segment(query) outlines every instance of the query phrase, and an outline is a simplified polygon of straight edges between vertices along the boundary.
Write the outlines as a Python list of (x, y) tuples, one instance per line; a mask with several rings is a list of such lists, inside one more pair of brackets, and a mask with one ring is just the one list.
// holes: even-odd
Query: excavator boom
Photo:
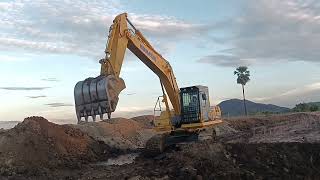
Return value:
[[(104, 113), (107, 113), (109, 117), (116, 107), (118, 100), (118, 95), (125, 87), (124, 81), (120, 78), (120, 74), (125, 54), (127, 48), (133, 53), (147, 66), (160, 78), (160, 81), (165, 90), (167, 95), (164, 94), (164, 102), (165, 100), (167, 110), (169, 110), (169, 101), (174, 109), (174, 116), (180, 116), (181, 110), (179, 92), (180, 92), (170, 63), (161, 56), (151, 45), (142, 34), (139, 30), (138, 31), (128, 19), (126, 12), (117, 16), (114, 20), (110, 28), (109, 33), (108, 40), (105, 52), (105, 58), (100, 60), (101, 66), (100, 76), (96, 78), (89, 78), (83, 81), (78, 82), (75, 88), (75, 100), (78, 122), (80, 122), (82, 116), (87, 120), (90, 115), (94, 121), (97, 114), (102, 118)], [(102, 98), (100, 98), (100, 94), (104, 94)], [(132, 27), (128, 28), (128, 23)], [(167, 101), (167, 96), (170, 97)]]

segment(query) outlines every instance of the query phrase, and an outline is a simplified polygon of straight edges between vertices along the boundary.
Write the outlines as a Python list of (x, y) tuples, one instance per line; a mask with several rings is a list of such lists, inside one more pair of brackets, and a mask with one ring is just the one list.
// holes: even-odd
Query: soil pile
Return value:
[(299, 142), (320, 143), (320, 114), (314, 113), (293, 113), (295, 114), (274, 115), (270, 116), (254, 117), (249, 117), (235, 118), (224, 120), (227, 122), (228, 126), (233, 128), (239, 132), (234, 133), (226, 137), (223, 137), (225, 141), (232, 142), (238, 142), (259, 143), (291, 142)]
[[(103, 121), (97, 122), (93, 122), (77, 125), (72, 125), (73, 127), (78, 129), (86, 133), (91, 137), (97, 141), (102, 141), (111, 147), (123, 150), (132, 150), (144, 147), (145, 143), (149, 138), (155, 134), (152, 129), (145, 129), (145, 125), (131, 119), (121, 118), (112, 118), (114, 119)], [(143, 121), (144, 116), (140, 116), (140, 120), (142, 117)], [(139, 118), (135, 119), (139, 120)]]
[(144, 116), (139, 116), (131, 118), (132, 120), (136, 121), (141, 124), (144, 128), (153, 128), (153, 124), (154, 116), (152, 115), (142, 115)]
[(16, 172), (22, 173), (26, 171), (30, 174), (30, 170), (35, 171), (40, 168), (46, 168), (55, 167), (60, 165), (65, 167), (78, 165), (77, 163), (92, 161), (97, 159), (103, 154), (108, 152), (109, 147), (94, 140), (91, 137), (79, 130), (66, 125), (59, 125), (52, 123), (41, 117), (29, 117), (10, 130), (5, 131), (0, 134), (0, 168), (2, 174), (8, 174)]
[(277, 126), (279, 123), (289, 121), (319, 121), (320, 119), (320, 114), (310, 113), (294, 113), (292, 114), (275, 115), (256, 117), (241, 117), (235, 118), (225, 119), (229, 124), (232, 127), (237, 130), (238, 130), (242, 131), (249, 130), (255, 127), (264, 126), (268, 125), (269, 126)]

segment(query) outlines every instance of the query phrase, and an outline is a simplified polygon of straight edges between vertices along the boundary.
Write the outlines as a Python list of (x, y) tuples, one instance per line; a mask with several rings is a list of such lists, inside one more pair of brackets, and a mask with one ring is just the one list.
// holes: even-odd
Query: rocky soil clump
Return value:
[(9, 175), (13, 173), (38, 173), (39, 170), (44, 169), (58, 167), (56, 166), (71, 167), (76, 166), (80, 163), (93, 161), (103, 156), (107, 157), (111, 155), (111, 148), (104, 144), (93, 139), (85, 133), (68, 125), (58, 125), (50, 122), (44, 118), (40, 117), (31, 117), (24, 119), (24, 121), (13, 128), (9, 130), (1, 132), (0, 137), (0, 173), (4, 175)]

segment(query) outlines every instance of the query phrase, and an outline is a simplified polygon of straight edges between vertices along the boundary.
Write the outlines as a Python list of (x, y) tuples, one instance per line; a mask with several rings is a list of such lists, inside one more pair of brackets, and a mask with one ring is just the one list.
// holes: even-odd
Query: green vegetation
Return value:
[(294, 112), (312, 112), (319, 111), (320, 109), (320, 103), (318, 102), (313, 102), (309, 103), (300, 103), (296, 105), (293, 109)]

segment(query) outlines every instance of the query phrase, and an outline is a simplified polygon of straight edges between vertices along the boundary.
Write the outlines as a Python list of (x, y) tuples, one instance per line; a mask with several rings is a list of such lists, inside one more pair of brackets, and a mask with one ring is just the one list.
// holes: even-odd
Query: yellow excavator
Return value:
[[(162, 91), (162, 96), (158, 97), (154, 110), (155, 114), (158, 110), (160, 115), (155, 117), (153, 122), (154, 128), (158, 133), (146, 143), (146, 149), (151, 154), (156, 154), (163, 151), (168, 145), (197, 140), (200, 131), (206, 128), (222, 123), (221, 116), (221, 112), (218, 106), (210, 106), (208, 87), (199, 85), (189, 87), (179, 88), (171, 66), (168, 61), (161, 56), (151, 45), (142, 34), (129, 20), (126, 12), (115, 17), (113, 23), (110, 27), (107, 44), (105, 51), (105, 58), (100, 60), (101, 68), (100, 76), (93, 78), (88, 78), (77, 83), (74, 90), (75, 105), (78, 123), (81, 123), (83, 117), (85, 122), (88, 122), (88, 117), (92, 117), (94, 122), (98, 114), (103, 121), (103, 115), (107, 113), (109, 120), (111, 117), (111, 113), (115, 111), (119, 98), (120, 92), (126, 87), (124, 81), (120, 76), (121, 68), (127, 48), (134, 54), (159, 77)], [(166, 108), (161, 108), (163, 103)]]

